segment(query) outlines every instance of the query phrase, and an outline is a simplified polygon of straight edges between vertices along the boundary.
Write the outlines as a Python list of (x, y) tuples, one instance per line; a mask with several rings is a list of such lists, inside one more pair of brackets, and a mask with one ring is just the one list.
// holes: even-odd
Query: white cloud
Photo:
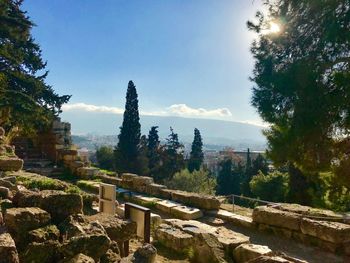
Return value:
[(82, 110), (80, 111), (95, 112), (110, 113), (119, 114), (123, 114), (124, 111), (125, 110), (117, 107), (99, 106), (89, 104), (81, 103), (74, 103), (72, 104), (66, 104), (62, 106), (62, 110), (67, 111)]
[[(232, 116), (231, 112), (226, 108), (221, 108), (209, 110), (202, 108), (192, 108), (184, 104), (174, 104), (164, 110), (156, 111), (141, 111), (141, 115), (164, 116), (173, 116), (192, 117), (217, 118), (228, 117)], [(81, 103), (74, 103), (70, 104), (66, 104), (61, 108), (65, 111), (72, 111), (77, 110), (91, 112), (97, 112), (119, 114), (123, 114), (124, 110), (118, 107), (98, 106), (89, 104)]]
[(269, 126), (269, 124), (265, 122), (257, 120), (246, 120), (244, 121), (237, 121), (239, 122), (247, 124), (249, 124), (265, 128), (268, 128)]
[(228, 117), (232, 116), (232, 114), (229, 109), (225, 108), (220, 108), (209, 110), (202, 108), (192, 108), (188, 106), (185, 104), (174, 104), (167, 108), (167, 111), (172, 115), (184, 116), (189, 117), (211, 117), (209, 118), (216, 117)]

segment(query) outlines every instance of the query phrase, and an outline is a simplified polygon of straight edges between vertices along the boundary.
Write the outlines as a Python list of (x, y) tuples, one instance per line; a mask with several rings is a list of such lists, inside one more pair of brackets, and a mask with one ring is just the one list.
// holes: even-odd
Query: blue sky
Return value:
[(251, 90), (253, 84), (248, 79), (253, 67), (253, 60), (249, 50), (254, 35), (246, 29), (246, 21), (253, 18), (262, 3), (258, 0), (130, 0), (25, 0), (23, 6), (37, 26), (33, 31), (33, 35), (42, 48), (44, 59), (48, 61), (49, 76), (46, 81), (52, 85), (58, 93), (73, 95), (69, 105), (65, 106), (64, 111), (82, 110), (87, 111), (121, 113), (125, 103), (125, 94), (128, 81), (133, 79), (139, 94), (139, 103), (142, 114), (167, 116), (171, 115), (188, 117), (209, 118), (259, 123), (260, 119), (255, 110), (250, 104)]

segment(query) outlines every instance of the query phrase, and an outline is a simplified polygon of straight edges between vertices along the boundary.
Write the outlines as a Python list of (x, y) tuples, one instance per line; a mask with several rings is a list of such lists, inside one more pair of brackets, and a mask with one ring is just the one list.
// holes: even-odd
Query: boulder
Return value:
[(233, 251), (233, 257), (236, 263), (242, 263), (247, 262), (251, 260), (253, 260), (263, 255), (269, 255), (272, 251), (266, 246), (257, 245), (253, 244), (243, 244), (239, 246)]
[(0, 186), (0, 199), (12, 199), (12, 194), (9, 188), (2, 186)]
[(320, 221), (304, 218), (301, 222), (301, 229), (302, 233), (330, 242), (340, 244), (338, 243), (343, 243), (350, 242), (350, 225), (336, 222)]
[(147, 192), (146, 191), (147, 186), (153, 183), (153, 178), (151, 177), (141, 176), (137, 176), (132, 179), (133, 184), (133, 188), (137, 191), (143, 193)]
[(137, 227), (136, 222), (133, 222), (129, 220), (125, 220), (116, 215), (112, 215), (100, 213), (95, 215), (87, 217), (89, 221), (98, 221), (103, 227), (106, 231), (110, 239), (118, 242), (118, 243), (126, 241), (131, 239), (135, 237), (136, 235), (136, 229)]
[(224, 248), (222, 245), (214, 235), (209, 233), (201, 233), (195, 236), (194, 249), (194, 260), (197, 262), (203, 262), (203, 258), (207, 262), (217, 263), (221, 263), (228, 262), (228, 261), (225, 257), (225, 253)]
[(81, 195), (74, 193), (66, 193), (62, 191), (46, 190), (41, 192), (42, 196), (42, 200), (40, 206), (42, 208), (50, 213), (52, 217), (53, 221), (57, 223), (62, 221), (69, 216), (82, 213), (83, 205), (83, 201)]
[(156, 261), (157, 250), (156, 249), (153, 245), (149, 244), (144, 244), (143, 246), (138, 248), (135, 252), (135, 253), (128, 256), (129, 257), (124, 258), (119, 262), (123, 263), (155, 263)]
[(0, 171), (17, 171), (22, 169), (23, 165), (23, 160), (16, 157), (3, 157), (3, 155), (0, 159)]
[(61, 233), (65, 233), (66, 239), (63, 244), (60, 248), (61, 253), (66, 257), (70, 258), (80, 253), (82, 253), (92, 258), (96, 261), (98, 261), (100, 257), (106, 253), (110, 246), (111, 242), (105, 230), (100, 223), (96, 221), (92, 221), (88, 220), (85, 216), (81, 215), (71, 215), (59, 226)]
[(177, 252), (181, 253), (185, 252), (183, 251), (192, 247), (194, 241), (194, 237), (191, 235), (177, 228), (170, 225), (165, 224), (161, 224), (155, 232), (155, 239), (160, 242), (164, 246)]
[(15, 184), (16, 180), (14, 183), (12, 181), (8, 180), (5, 178), (1, 178), (0, 181), (0, 186), (8, 188), (9, 190), (13, 191), (17, 190), (17, 188)]
[(100, 263), (112, 263), (119, 262), (121, 260), (121, 256), (118, 254), (114, 252), (110, 249), (100, 258)]
[(253, 222), (256, 223), (270, 225), (289, 229), (291, 230), (300, 231), (301, 215), (294, 213), (284, 211), (270, 207), (264, 206), (259, 206), (254, 209), (252, 214)]
[(136, 174), (128, 173), (124, 173), (121, 175), (121, 179), (124, 181), (132, 181), (133, 179), (134, 178), (139, 176)]
[(57, 262), (63, 258), (63, 257), (59, 252), (60, 243), (58, 241), (54, 241), (50, 240), (42, 243), (38, 243), (34, 242), (29, 244), (28, 245), (24, 251), (24, 252), (20, 254), (21, 263), (22, 262), (35, 262), (46, 263)]
[(19, 263), (19, 259), (18, 254), (15, 243), (10, 234), (8, 233), (0, 233), (0, 263)]
[(12, 208), (13, 208), (13, 204), (11, 200), (7, 199), (2, 199), (4, 200), (0, 200), (0, 212), (1, 210), (4, 214), (5, 213), (7, 209)]
[(27, 207), (25, 208), (13, 208), (7, 209), (4, 219), (6, 226), (11, 234), (14, 238), (16, 242), (20, 243), (24, 243), (26, 242), (25, 238), (29, 231), (48, 225), (50, 222), (51, 218), (49, 213), (39, 208), (35, 207)]
[(58, 229), (55, 225), (49, 225), (44, 227), (33, 230), (28, 233), (28, 240), (31, 242), (35, 242), (39, 243), (44, 242), (50, 240), (59, 240), (60, 235), (60, 231)]
[(218, 227), (214, 233), (213, 234), (217, 237), (218, 241), (222, 244), (225, 249), (226, 252), (231, 255), (234, 249), (240, 245), (242, 244), (246, 244), (250, 243), (250, 238), (247, 236), (240, 233), (235, 232), (226, 228), (227, 227)]
[(70, 215), (82, 213), (83, 203), (82, 198), (79, 194), (73, 193), (66, 193), (62, 191), (54, 190), (46, 190), (39, 192), (31, 191), (26, 189), (17, 192), (13, 199), (14, 205), (21, 207), (34, 206), (42, 208), (50, 213), (54, 222), (58, 223), (62, 221)]
[(95, 263), (95, 260), (92, 258), (85, 255), (81, 253), (78, 254), (71, 258), (66, 260), (62, 261), (62, 263)]
[(96, 175), (100, 173), (100, 170), (98, 168), (90, 167), (79, 167), (81, 168), (77, 168), (77, 175), (83, 179), (93, 179)]

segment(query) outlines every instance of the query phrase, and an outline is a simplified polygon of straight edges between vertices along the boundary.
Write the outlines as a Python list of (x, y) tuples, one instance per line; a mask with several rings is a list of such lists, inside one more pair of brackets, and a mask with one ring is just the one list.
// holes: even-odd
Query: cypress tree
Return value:
[(160, 144), (158, 132), (158, 126), (152, 126), (150, 130), (148, 136), (148, 140), (147, 145), (148, 151), (149, 167), (151, 174), (155, 173), (157, 168), (159, 168), (160, 160), (159, 146)]
[(115, 153), (116, 161), (116, 167), (118, 172), (124, 172), (139, 173), (138, 169), (139, 165), (137, 165), (138, 159), (138, 153), (141, 133), (140, 132), (141, 126), (139, 120), (138, 101), (138, 97), (135, 85), (132, 81), (129, 81), (127, 91), (126, 98), (126, 102), (125, 109), (123, 117), (123, 121), (118, 138), (119, 139)]
[(191, 147), (190, 157), (189, 161), (188, 166), (189, 171), (192, 172), (195, 170), (200, 170), (200, 168), (203, 162), (204, 158), (203, 150), (202, 149), (203, 145), (201, 136), (200, 132), (196, 127), (194, 130), (194, 139), (192, 143), (192, 149)]

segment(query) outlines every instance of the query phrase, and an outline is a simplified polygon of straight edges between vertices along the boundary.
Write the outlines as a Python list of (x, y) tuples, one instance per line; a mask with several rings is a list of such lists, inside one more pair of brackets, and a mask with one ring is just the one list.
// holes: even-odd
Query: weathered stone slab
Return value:
[(239, 215), (228, 211), (226, 210), (220, 209), (218, 210), (214, 210), (206, 211), (205, 214), (209, 215), (216, 218), (219, 218), (225, 221), (225, 222), (229, 222), (235, 225), (241, 226), (249, 228), (254, 228), (256, 224), (254, 223), (252, 218), (250, 217)]
[(350, 242), (350, 225), (345, 224), (336, 222), (320, 221), (304, 218), (303, 218), (301, 222), (301, 230), (303, 234), (305, 234), (316, 237), (320, 239), (334, 243), (343, 243)]
[(8, 233), (0, 233), (0, 263), (19, 263), (19, 259), (18, 254), (15, 243), (10, 234)]
[(151, 197), (139, 194), (133, 194), (131, 199), (135, 202), (141, 204), (139, 205), (150, 206), (155, 206), (157, 202), (161, 201), (161, 199), (155, 197)]
[(156, 208), (163, 212), (170, 214), (171, 212), (171, 208), (178, 206), (181, 206), (181, 204), (173, 201), (167, 200), (161, 200), (163, 201), (158, 201), (156, 204)]
[(160, 192), (159, 197), (163, 198), (164, 199), (171, 200), (172, 198), (172, 194), (173, 190), (169, 189), (160, 189)]
[(62, 263), (95, 263), (94, 259), (85, 255), (81, 253), (78, 253), (80, 254), (74, 256), (74, 257), (63, 261)]
[(96, 221), (100, 223), (106, 231), (110, 239), (119, 242), (123, 242), (127, 240), (129, 240), (135, 237), (136, 235), (136, 223), (129, 220), (125, 220), (116, 215), (112, 215), (100, 213), (95, 215), (86, 217), (89, 221)]
[(0, 157), (0, 171), (17, 171), (22, 169), (23, 165), (23, 160), (16, 157), (5, 157), (7, 158), (2, 157), (1, 159)]
[(167, 189), (168, 188), (164, 185), (162, 185), (153, 183), (146, 186), (146, 192), (147, 194), (152, 195), (158, 197), (158, 196), (161, 197), (161, 190)]
[(7, 228), (15, 240), (18, 242), (24, 243), (26, 241), (24, 237), (26, 236), (28, 231), (42, 227), (50, 223), (51, 218), (49, 213), (39, 208), (35, 207), (28, 207), (24, 208), (13, 208), (7, 209), (4, 219)]
[(184, 204), (193, 206), (199, 208), (209, 210), (215, 210), (219, 209), (220, 205), (220, 201), (216, 198), (213, 196), (203, 195), (199, 195), (199, 194), (182, 191), (176, 190), (172, 190), (171, 195), (171, 199), (175, 201), (180, 202)]
[(235, 232), (224, 227), (218, 227), (214, 234), (218, 239), (218, 240), (223, 246), (227, 252), (227, 253), (231, 255), (234, 249), (242, 244), (246, 244), (250, 243), (250, 238), (240, 233)]
[(90, 167), (79, 167), (81, 168), (77, 168), (77, 175), (83, 179), (93, 179), (96, 175), (100, 173), (100, 170), (98, 168)]
[(332, 217), (336, 219), (343, 219), (343, 215), (330, 210), (315, 208), (307, 206), (296, 204), (283, 203), (278, 206), (278, 208), (282, 210), (291, 212), (301, 214), (305, 216), (311, 216), (328, 217)]
[(244, 263), (257, 258), (263, 255), (267, 255), (272, 252), (267, 246), (264, 246), (252, 244), (243, 244), (234, 249), (233, 253), (233, 257), (236, 263)]
[(272, 226), (264, 224), (259, 224), (258, 227), (259, 231), (260, 231), (273, 234), (279, 236), (281, 236), (287, 238), (291, 238), (292, 236), (293, 231), (289, 229), (277, 227)]
[(128, 173), (124, 173), (121, 175), (121, 179), (124, 181), (133, 181), (134, 178), (139, 176), (136, 174)]
[(159, 241), (162, 245), (175, 251), (178, 252), (182, 253), (186, 249), (187, 249), (193, 245), (194, 240), (193, 236), (175, 227), (165, 224), (161, 224), (159, 228), (155, 231), (155, 239)]
[(203, 216), (203, 215), (202, 211), (197, 208), (190, 207), (186, 206), (176, 206), (171, 208), (170, 214), (178, 218), (188, 220), (197, 219)]
[(253, 212), (252, 219), (253, 217), (253, 222), (258, 223), (260, 223), (268, 225), (276, 226), (293, 230), (300, 231), (301, 215), (294, 213), (289, 212), (276, 209), (271, 207), (263, 206), (259, 206), (254, 209)]

